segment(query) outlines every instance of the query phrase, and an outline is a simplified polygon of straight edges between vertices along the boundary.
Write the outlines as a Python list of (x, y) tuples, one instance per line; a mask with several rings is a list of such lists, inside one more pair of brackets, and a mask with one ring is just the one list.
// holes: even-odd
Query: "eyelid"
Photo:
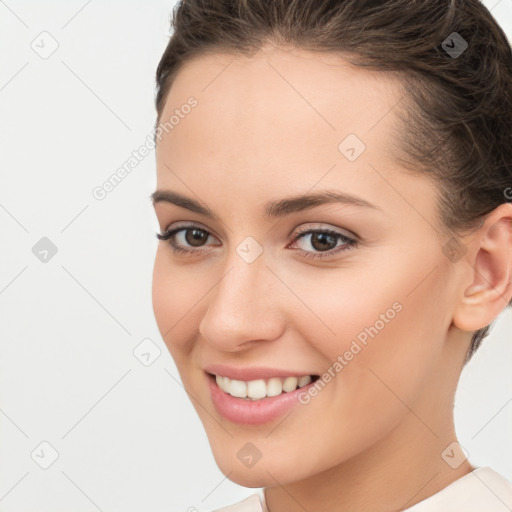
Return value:
[(205, 231), (209, 234), (219, 239), (219, 237), (215, 231), (196, 221), (177, 221), (168, 225), (162, 232), (162, 234), (168, 233), (170, 231), (176, 231), (180, 229), (200, 229)]
[(307, 223), (307, 227), (295, 229), (292, 232), (293, 235), (294, 231), (297, 235), (307, 233), (313, 230), (316, 231), (331, 231), (344, 237), (353, 239), (359, 241), (360, 239), (359, 235), (348, 229), (334, 226), (328, 223), (317, 222)]
[(326, 260), (338, 258), (352, 249), (359, 246), (360, 240), (358, 236), (351, 235), (349, 236), (335, 229), (323, 227), (311, 227), (299, 230), (287, 248), (296, 245), (302, 239), (310, 235), (317, 233), (326, 233), (336, 238), (336, 245), (340, 240), (342, 245), (337, 245), (333, 248), (326, 251), (308, 251), (301, 249), (295, 249), (302, 253), (305, 259), (320, 260), (324, 259)]
[[(316, 223), (316, 226), (311, 225), (297, 230), (296, 234), (291, 243), (286, 246), (287, 249), (301, 239), (308, 235), (320, 232), (329, 234), (336, 237), (337, 241), (342, 241), (342, 245), (333, 248), (326, 251), (309, 251), (302, 249), (293, 249), (301, 253), (304, 259), (316, 260), (320, 261), (325, 259), (327, 261), (338, 258), (343, 254), (353, 249), (358, 247), (361, 240), (359, 236), (349, 231), (350, 235), (342, 233), (336, 228), (326, 227), (320, 223)], [(191, 256), (200, 254), (211, 255), (211, 251), (200, 248), (184, 248), (172, 241), (172, 239), (177, 233), (193, 229), (198, 229), (206, 232), (210, 236), (217, 238), (210, 230), (204, 228), (199, 225), (188, 223), (189, 224), (179, 225), (167, 230), (163, 234), (156, 233), (158, 239), (167, 241), (174, 253), (184, 255)]]
[(206, 231), (211, 232), (211, 230), (202, 225), (200, 222), (194, 221), (175, 221), (165, 227), (165, 229), (161, 232), (166, 232), (171, 230), (170, 227), (173, 226), (172, 229), (182, 228), (180, 227), (195, 228), (203, 229)]
[[(295, 228), (289, 233), (288, 238), (295, 234), (292, 241), (296, 241), (298, 236), (309, 232), (312, 230), (319, 230), (334, 231), (335, 233), (355, 241), (360, 241), (361, 239), (359, 235), (350, 230), (333, 226), (328, 223), (318, 222), (310, 222), (303, 228)], [(172, 223), (167, 226), (162, 232), (162, 235), (171, 231), (170, 227), (172, 224), (172, 232), (181, 229), (201, 229), (218, 238), (219, 238), (214, 231), (198, 222), (194, 221), (193, 222), (187, 221), (177, 221), (178, 224)], [(337, 231), (342, 229), (344, 232)]]

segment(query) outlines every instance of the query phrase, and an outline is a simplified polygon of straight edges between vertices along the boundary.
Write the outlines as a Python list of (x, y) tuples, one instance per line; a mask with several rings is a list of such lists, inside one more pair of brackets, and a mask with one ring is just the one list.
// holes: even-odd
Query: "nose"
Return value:
[(282, 307), (284, 303), (280, 301), (283, 285), (268, 267), (263, 254), (251, 263), (247, 263), (236, 252), (227, 264), (222, 278), (207, 296), (209, 302), (206, 312), (199, 325), (199, 331), (206, 341), (220, 351), (233, 352), (244, 350), (255, 341), (268, 341), (276, 339), (280, 336), (285, 325), (284, 314)]

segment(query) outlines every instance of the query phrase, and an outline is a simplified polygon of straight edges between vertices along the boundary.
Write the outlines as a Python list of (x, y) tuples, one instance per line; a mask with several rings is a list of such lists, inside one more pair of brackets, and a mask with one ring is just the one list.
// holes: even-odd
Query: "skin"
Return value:
[[(174, 242), (197, 252), (192, 255), (175, 254), (167, 241), (159, 241), (153, 274), (153, 307), (158, 327), (205, 429), (218, 467), (233, 481), (246, 487), (265, 487), (266, 502), (271, 512), (318, 511), (391, 511), (411, 507), (474, 469), (467, 460), (453, 469), (441, 455), (456, 438), (453, 419), (454, 394), (473, 331), (490, 323), (511, 299), (512, 239), (511, 233), (512, 205), (505, 203), (488, 215), (478, 231), (460, 239), (467, 250), (457, 262), (448, 259), (442, 249), (448, 239), (440, 232), (435, 202), (438, 187), (424, 176), (407, 172), (392, 158), (398, 127), (393, 106), (403, 97), (396, 82), (384, 74), (352, 67), (339, 56), (268, 46), (251, 58), (217, 53), (188, 61), (176, 76), (160, 118), (165, 121), (193, 95), (199, 104), (157, 143), (157, 190), (173, 190), (201, 202), (217, 214), (219, 221), (163, 201), (153, 204), (161, 231), (189, 222), (211, 234), (200, 246), (189, 245), (182, 230)], [(323, 374), (365, 328), (372, 325), (397, 301), (403, 308), (307, 405), (297, 404), (289, 416), (261, 426), (234, 424), (215, 411), (202, 367), (210, 363), (286, 368), (306, 374)], [(353, 194), (376, 205), (378, 209), (334, 202), (269, 220), (262, 215), (266, 201), (327, 189)], [(357, 234), (357, 246), (323, 259), (309, 259), (303, 255), (322, 251), (309, 234), (294, 242), (298, 228), (332, 229), (347, 236)], [(352, 163), (338, 149), (338, 144), (351, 132), (365, 143), (367, 149)], [(235, 250), (248, 235), (257, 240), (264, 252), (253, 262), (247, 264)], [(250, 469), (240, 462), (236, 454), (249, 440), (262, 452), (262, 458)], [(345, 244), (340, 239), (331, 253)]]

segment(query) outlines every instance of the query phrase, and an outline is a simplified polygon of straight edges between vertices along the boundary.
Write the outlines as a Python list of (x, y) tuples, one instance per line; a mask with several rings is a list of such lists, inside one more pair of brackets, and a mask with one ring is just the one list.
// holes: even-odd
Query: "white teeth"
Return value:
[(245, 398), (247, 395), (247, 383), (243, 381), (235, 380), (230, 380), (229, 385), (229, 392), (232, 396), (241, 398)]
[(265, 398), (267, 390), (265, 381), (262, 379), (251, 381), (247, 382), (247, 396), (254, 399)]
[(282, 380), (279, 378), (270, 378), (267, 384), (266, 388), (266, 392), (267, 396), (275, 396), (281, 394), (283, 389), (282, 384)]
[(288, 392), (290, 392), (296, 389), (298, 380), (296, 377), (288, 377), (284, 380), (283, 387), (283, 391)]
[(216, 375), (215, 377), (217, 385), (224, 391), (235, 397), (254, 400), (258, 400), (267, 397), (276, 396), (284, 392), (290, 392), (307, 385), (312, 381), (311, 376), (307, 375), (299, 377), (290, 377), (282, 378), (274, 377), (267, 380), (261, 379), (250, 381), (242, 381), (222, 376)]
[(308, 384), (312, 381), (311, 377), (308, 375), (306, 376), (300, 377), (298, 380), (298, 387), (300, 388)]

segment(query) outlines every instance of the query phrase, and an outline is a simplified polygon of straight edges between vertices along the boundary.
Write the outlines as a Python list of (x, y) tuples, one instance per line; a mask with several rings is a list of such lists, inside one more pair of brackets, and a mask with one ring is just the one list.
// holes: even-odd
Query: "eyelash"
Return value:
[[(346, 245), (326, 251), (319, 251), (315, 252), (300, 250), (306, 258), (318, 259), (331, 257), (357, 247), (357, 240), (351, 238), (338, 232), (328, 229), (313, 229), (309, 228), (297, 232), (297, 236), (293, 239), (292, 244), (309, 234), (319, 233), (332, 235), (346, 244)], [(167, 241), (173, 251), (178, 254), (187, 254), (196, 253), (201, 250), (195, 250), (185, 249), (172, 241), (172, 237), (177, 233), (181, 231), (185, 231), (195, 229), (201, 230), (210, 235), (211, 233), (201, 227), (194, 225), (186, 225), (160, 233), (156, 233), (157, 239)]]

